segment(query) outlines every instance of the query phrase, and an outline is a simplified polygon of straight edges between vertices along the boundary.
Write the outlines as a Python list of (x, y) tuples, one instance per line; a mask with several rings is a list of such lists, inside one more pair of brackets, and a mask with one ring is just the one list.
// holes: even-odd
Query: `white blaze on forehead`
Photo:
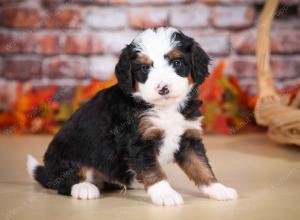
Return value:
[(152, 29), (148, 29), (143, 32), (136, 37), (133, 42), (137, 48), (137, 51), (148, 56), (152, 61), (157, 63), (163, 60), (164, 55), (166, 54), (179, 44), (179, 42), (175, 41), (174, 35), (173, 34), (177, 32), (178, 32), (178, 30), (170, 27), (168, 28), (160, 27), (162, 28), (157, 28), (156, 30)]
[[(175, 40), (175, 33), (179, 33), (178, 29), (172, 28), (166, 28), (162, 27), (155, 29), (148, 29), (143, 32), (136, 37), (133, 42), (136, 48), (137, 53), (142, 55), (146, 55), (153, 63), (147, 75), (147, 80), (143, 83), (139, 82), (138, 86), (139, 90), (135, 95), (139, 95), (146, 101), (156, 105), (167, 105), (181, 102), (187, 94), (189, 90), (189, 86), (187, 77), (183, 77), (177, 74), (174, 68), (165, 57), (166, 55), (180, 44), (180, 42)], [(158, 85), (168, 85), (169, 93), (164, 97), (159, 94), (158, 89)]]

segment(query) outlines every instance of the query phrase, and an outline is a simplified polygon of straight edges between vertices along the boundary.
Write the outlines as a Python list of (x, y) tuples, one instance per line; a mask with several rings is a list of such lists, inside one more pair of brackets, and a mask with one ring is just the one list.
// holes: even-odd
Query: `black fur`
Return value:
[[(78, 167), (82, 166), (93, 167), (105, 174), (112, 182), (119, 182), (125, 185), (129, 184), (132, 178), (132, 173), (128, 172), (130, 166), (129, 162), (134, 158), (140, 159), (141, 155), (147, 155), (147, 145), (132, 147), (140, 144), (139, 135), (137, 131), (138, 120), (137, 115), (149, 108), (149, 105), (140, 100), (136, 100), (124, 93), (118, 85), (102, 91), (97, 94), (88, 102), (76, 111), (60, 130), (51, 142), (44, 158), (45, 168), (51, 174), (47, 175), (48, 179), (41, 182), (43, 185), (53, 185), (53, 181), (67, 172), (74, 171), (60, 181), (55, 187), (59, 193), (68, 194), (72, 185), (79, 182)], [(36, 180), (41, 181), (40, 174), (37, 172), (40, 168), (36, 172)], [(150, 158), (153, 153), (149, 152)]]
[(119, 86), (126, 94), (129, 94), (133, 92), (132, 88), (134, 87), (134, 83), (132, 67), (132, 63), (131, 63), (136, 57), (136, 52), (133, 51), (135, 45), (131, 44), (129, 45), (128, 45), (123, 49), (119, 58), (119, 61), (116, 66), (115, 70), (116, 76), (118, 80)]
[(194, 85), (190, 93), (188, 94), (189, 98), (184, 108), (180, 109), (181, 114), (188, 120), (194, 120), (200, 117), (201, 115), (200, 108), (202, 103), (203, 102), (198, 99), (198, 84)]
[(189, 61), (191, 64), (191, 72), (193, 80), (198, 84), (201, 84), (209, 74), (208, 67), (210, 60), (210, 58), (200, 46), (200, 45), (191, 38), (185, 35), (181, 32), (177, 33), (175, 33), (175, 40), (179, 41), (181, 43), (179, 47), (182, 51), (186, 52), (189, 56), (188, 57)]

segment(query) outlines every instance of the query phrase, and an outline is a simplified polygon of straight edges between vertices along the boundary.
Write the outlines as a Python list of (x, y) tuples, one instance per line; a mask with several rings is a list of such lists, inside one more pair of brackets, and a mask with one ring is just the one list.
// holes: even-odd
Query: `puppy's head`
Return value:
[(132, 42), (123, 49), (118, 63), (116, 67), (116, 74), (120, 88), (126, 93), (139, 96), (148, 103), (164, 106), (181, 102), (188, 94), (193, 84), (199, 84), (203, 82), (208, 73), (209, 57), (195, 41), (174, 28), (168, 28), (162, 27), (155, 29), (147, 29), (136, 37)]

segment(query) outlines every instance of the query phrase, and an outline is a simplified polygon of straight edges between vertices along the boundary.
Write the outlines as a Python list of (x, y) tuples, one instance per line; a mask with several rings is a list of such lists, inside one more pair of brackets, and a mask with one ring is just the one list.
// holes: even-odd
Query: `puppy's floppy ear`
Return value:
[(208, 75), (209, 74), (208, 67), (210, 60), (209, 56), (206, 54), (204, 50), (200, 47), (198, 43), (193, 40), (192, 48), (191, 49), (192, 69), (191, 68), (192, 79), (193, 79), (195, 83), (202, 83)]
[(116, 66), (115, 71), (119, 86), (124, 93), (129, 94), (132, 92), (133, 84), (133, 75), (131, 70), (131, 66), (130, 53), (132, 49), (131, 45), (127, 45), (122, 51), (119, 57), (119, 60)]

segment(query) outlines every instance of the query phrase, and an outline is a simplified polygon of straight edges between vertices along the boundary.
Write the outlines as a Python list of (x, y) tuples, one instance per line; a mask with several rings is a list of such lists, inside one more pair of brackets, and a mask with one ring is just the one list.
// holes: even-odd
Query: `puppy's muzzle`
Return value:
[(164, 84), (165, 85), (159, 85), (157, 88), (158, 94), (162, 96), (164, 96), (170, 93), (169, 86)]

